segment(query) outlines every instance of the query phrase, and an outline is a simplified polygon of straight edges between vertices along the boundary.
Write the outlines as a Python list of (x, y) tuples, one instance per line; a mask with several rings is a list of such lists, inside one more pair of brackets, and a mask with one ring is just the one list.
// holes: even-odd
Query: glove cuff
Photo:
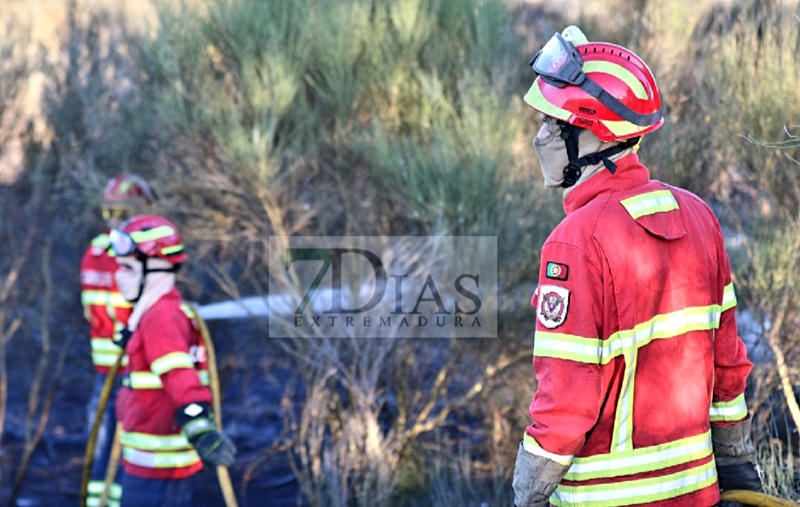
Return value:
[(177, 425), (181, 427), (184, 434), (191, 443), (203, 434), (216, 430), (209, 404), (202, 402), (193, 402), (178, 408), (175, 412), (175, 418)]
[(748, 418), (735, 425), (726, 427), (722, 427), (711, 424), (711, 428), (713, 448), (714, 455), (717, 465), (723, 466), (755, 462), (755, 448), (748, 442), (750, 434), (752, 420), (748, 415)]
[(524, 507), (536, 507), (549, 505), (549, 499), (569, 469), (570, 465), (565, 465), (544, 457), (527, 452), (521, 442), (518, 452), (513, 481), (513, 488), (515, 492), (515, 504)]

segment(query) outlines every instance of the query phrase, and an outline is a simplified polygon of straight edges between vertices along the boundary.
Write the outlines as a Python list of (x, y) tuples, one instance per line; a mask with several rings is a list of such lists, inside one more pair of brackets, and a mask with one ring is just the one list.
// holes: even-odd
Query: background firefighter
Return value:
[(588, 42), (579, 28), (571, 27), (552, 38), (530, 63), (538, 75), (524, 100), (543, 115), (543, 125), (533, 142), (548, 187), (563, 188), (565, 217), (543, 245), (538, 287), (532, 301), (537, 317), (533, 364), (539, 384), (529, 410), (532, 421), (519, 448), (513, 483), (517, 507), (566, 506), (607, 507), (628, 505), (707, 507), (718, 503), (721, 489), (761, 490), (753, 449), (748, 443), (750, 421), (743, 394), (751, 367), (733, 315), (736, 299), (720, 227), (710, 208), (692, 193), (652, 180), (636, 154), (641, 136), (662, 125), (659, 91), (648, 67), (633, 52), (613, 44)]
[(120, 344), (128, 357), (127, 370), (116, 405), (118, 419), (122, 422), (122, 507), (190, 506), (193, 487), (193, 476), (203, 468), (203, 463), (226, 466), (234, 464), (236, 450), (230, 439), (216, 431), (210, 406), (211, 398), (205, 349), (189, 306), (183, 302), (175, 284), (175, 274), (186, 257), (177, 228), (170, 222), (158, 216), (146, 215), (131, 218), (109, 234), (119, 268), (115, 276), (121, 295), (134, 305), (127, 327), (121, 334)]
[[(102, 388), (110, 369), (122, 351), (113, 341), (113, 337), (124, 328), (133, 306), (120, 295), (114, 277), (117, 265), (110, 248), (109, 231), (118, 226), (127, 218), (143, 211), (153, 203), (154, 195), (146, 181), (136, 174), (123, 173), (109, 180), (102, 194), (102, 213), (107, 228), (92, 240), (83, 257), (80, 268), (81, 296), (85, 319), (89, 325), (91, 357), (96, 373), (95, 383), (87, 410), (87, 420), (89, 428), (93, 423)], [(86, 501), (87, 507), (94, 506), (103, 494), (105, 474), (108, 464), (116, 422), (114, 403), (119, 385), (116, 381), (109, 397), (98, 432)], [(119, 484), (116, 480), (108, 494), (109, 507), (118, 505), (121, 493)]]

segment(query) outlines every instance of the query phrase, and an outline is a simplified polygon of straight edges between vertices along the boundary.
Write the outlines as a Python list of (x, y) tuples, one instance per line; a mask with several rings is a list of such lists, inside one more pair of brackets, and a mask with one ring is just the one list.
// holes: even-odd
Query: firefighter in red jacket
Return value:
[(126, 375), (116, 403), (117, 415), (122, 424), (122, 507), (190, 506), (193, 478), (203, 467), (203, 463), (227, 466), (234, 464), (236, 450), (230, 439), (216, 431), (210, 407), (211, 399), (205, 349), (189, 309), (175, 286), (175, 274), (186, 257), (177, 228), (163, 217), (144, 215), (130, 218), (109, 234), (119, 268), (116, 273), (116, 280), (122, 296), (135, 306), (119, 341), (128, 358)]
[[(117, 360), (122, 350), (112, 342), (113, 336), (124, 328), (133, 306), (119, 294), (113, 277), (118, 265), (109, 250), (109, 231), (120, 224), (125, 218), (141, 212), (153, 202), (154, 195), (146, 181), (135, 174), (123, 173), (109, 180), (102, 196), (102, 214), (108, 228), (92, 240), (83, 257), (80, 268), (82, 292), (81, 297), (85, 318), (90, 328), (91, 359), (96, 371), (96, 380), (87, 411), (87, 420), (91, 428), (94, 419), (101, 390), (111, 367)], [(87, 496), (87, 507), (96, 504), (104, 489), (104, 479), (116, 423), (114, 404), (118, 383), (111, 393), (98, 433)], [(118, 505), (120, 494), (119, 484), (115, 483), (111, 488), (108, 497), (110, 506)]]
[(538, 75), (524, 101), (543, 116), (543, 125), (533, 142), (547, 187), (563, 189), (566, 216), (542, 246), (539, 283), (532, 301), (537, 316), (533, 363), (538, 386), (529, 409), (532, 421), (519, 448), (513, 483), (516, 507), (568, 506), (607, 507), (627, 505), (709, 507), (720, 501), (720, 489), (762, 490), (752, 447), (749, 443), (750, 419), (743, 395), (751, 364), (737, 332), (734, 310), (736, 299), (720, 227), (711, 209), (693, 194), (652, 179), (636, 153), (640, 138), (663, 124), (659, 95), (654, 77), (643, 61), (628, 49), (607, 43), (589, 43), (576, 26), (554, 36), (530, 63)]

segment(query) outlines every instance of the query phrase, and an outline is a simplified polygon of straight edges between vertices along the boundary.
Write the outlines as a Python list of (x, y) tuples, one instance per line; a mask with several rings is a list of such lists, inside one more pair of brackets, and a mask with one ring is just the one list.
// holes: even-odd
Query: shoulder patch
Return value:
[(545, 327), (550, 329), (555, 328), (563, 324), (566, 319), (568, 310), (570, 290), (564, 287), (552, 285), (542, 285), (539, 290), (539, 294), (537, 310), (537, 317), (540, 323)]
[(568, 265), (554, 262), (548, 262), (546, 266), (546, 277), (548, 278), (565, 281), (568, 277)]

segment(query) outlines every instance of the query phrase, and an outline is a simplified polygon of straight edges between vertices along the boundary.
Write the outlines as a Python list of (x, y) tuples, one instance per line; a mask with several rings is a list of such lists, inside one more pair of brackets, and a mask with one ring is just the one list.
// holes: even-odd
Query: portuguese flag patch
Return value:
[(546, 277), (551, 279), (562, 280), (562, 281), (567, 280), (568, 274), (568, 265), (554, 262), (548, 262), (546, 268)]

